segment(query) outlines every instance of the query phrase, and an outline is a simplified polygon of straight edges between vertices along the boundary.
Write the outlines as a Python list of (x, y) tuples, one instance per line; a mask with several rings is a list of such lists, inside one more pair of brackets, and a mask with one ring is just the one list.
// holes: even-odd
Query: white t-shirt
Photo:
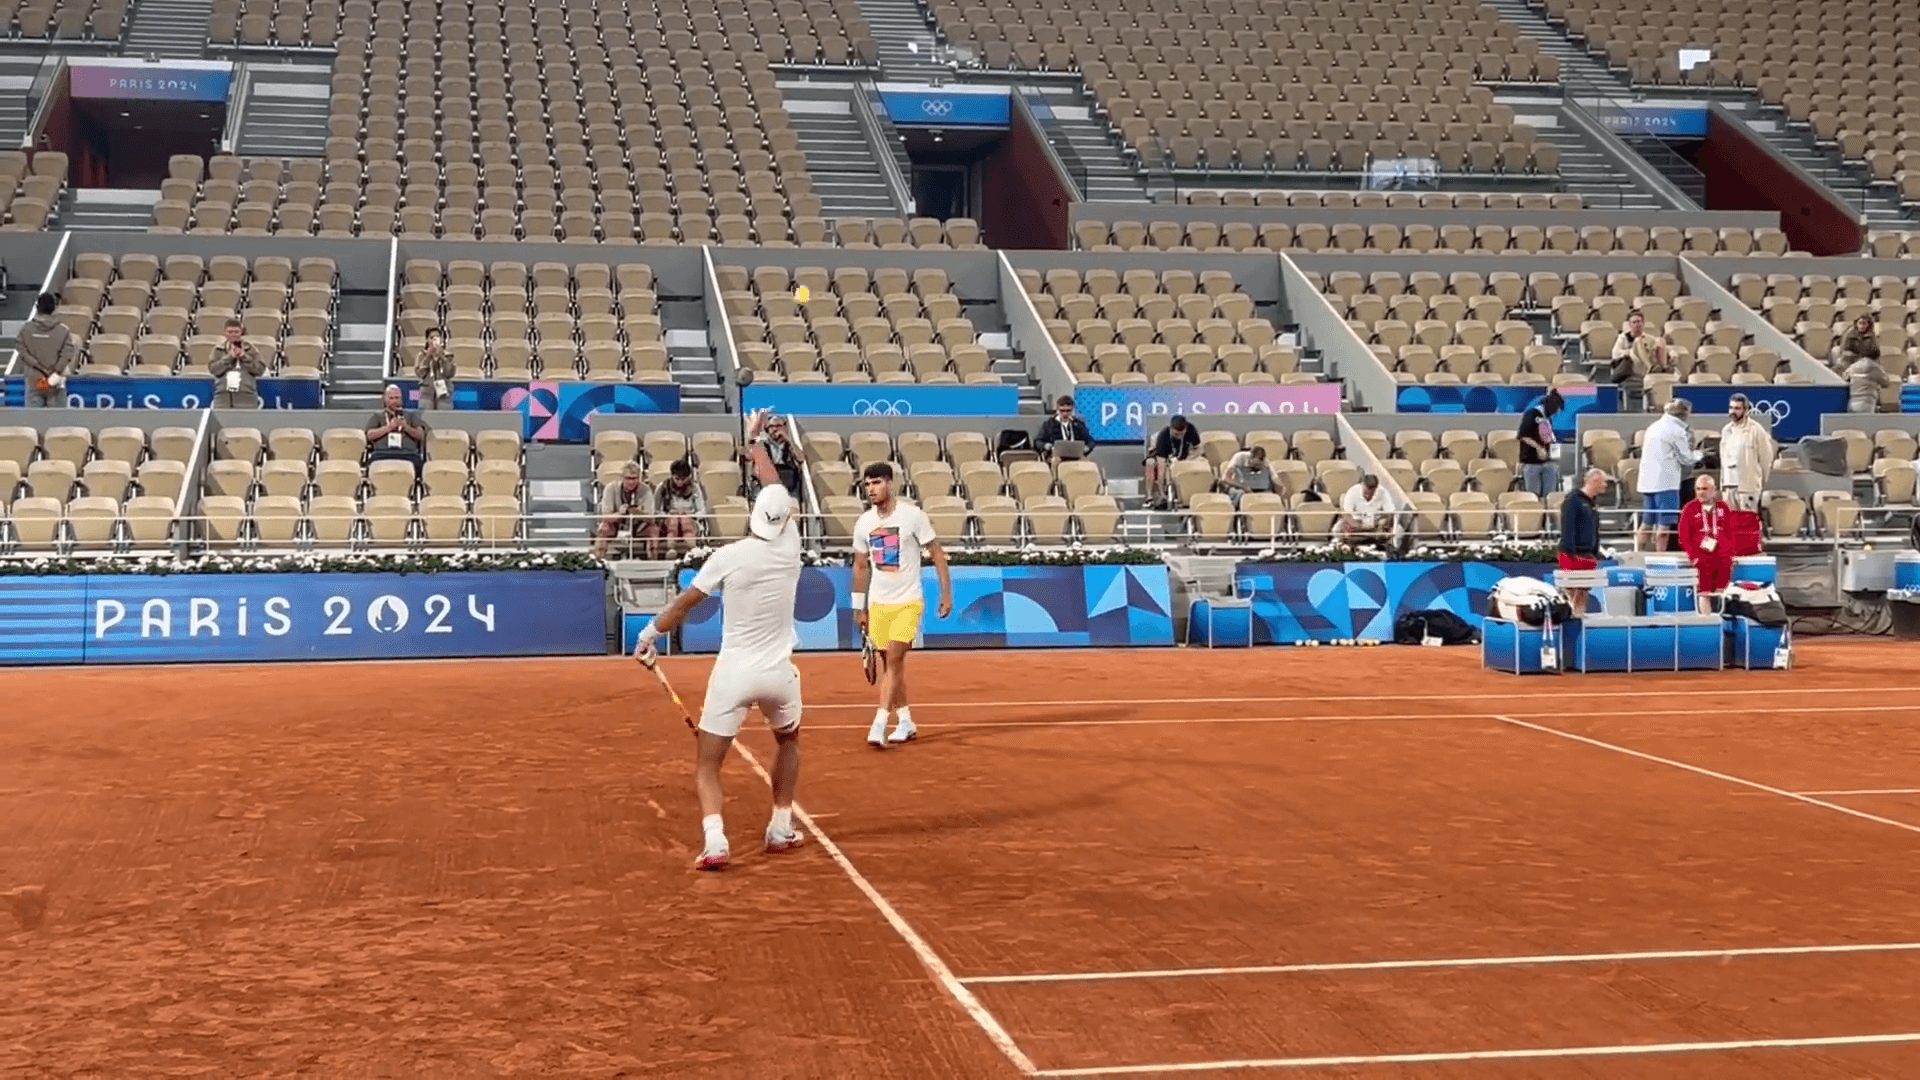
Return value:
[(1373, 528), (1389, 511), (1386, 491), (1383, 485), (1376, 487), (1374, 497), (1370, 499), (1366, 496), (1363, 484), (1353, 484), (1342, 498), (1342, 512), (1353, 517), (1360, 527)]
[(924, 602), (921, 578), (922, 554), (925, 547), (935, 542), (937, 537), (929, 517), (917, 506), (896, 497), (891, 513), (882, 518), (875, 508), (869, 507), (856, 523), (853, 535), (855, 551), (868, 556), (873, 571), (868, 588), (868, 606), (888, 606)]
[(751, 536), (723, 546), (710, 557), (695, 576), (691, 586), (709, 595), (722, 595), (724, 636), (716, 663), (738, 664), (767, 671), (789, 663), (796, 642), (795, 615), (797, 588), (801, 573), (801, 542), (798, 529), (789, 523), (774, 541)]

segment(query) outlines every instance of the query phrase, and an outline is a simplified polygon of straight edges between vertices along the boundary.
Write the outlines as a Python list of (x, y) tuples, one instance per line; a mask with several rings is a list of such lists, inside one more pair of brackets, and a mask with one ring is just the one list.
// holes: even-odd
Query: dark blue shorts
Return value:
[(1680, 491), (1676, 490), (1643, 493), (1645, 504), (1644, 521), (1648, 526), (1667, 527), (1676, 527), (1678, 522), (1680, 502)]

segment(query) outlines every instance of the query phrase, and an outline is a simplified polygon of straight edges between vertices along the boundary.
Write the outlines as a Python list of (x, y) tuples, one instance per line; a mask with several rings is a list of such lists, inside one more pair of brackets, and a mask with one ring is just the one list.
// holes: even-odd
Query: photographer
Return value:
[(368, 464), (380, 460), (403, 460), (413, 465), (417, 480), (423, 471), (424, 459), (424, 445), (429, 429), (417, 414), (404, 409), (402, 391), (397, 385), (390, 385), (385, 389), (383, 410), (373, 415), (368, 424), (366, 435), (370, 450), (367, 457)]

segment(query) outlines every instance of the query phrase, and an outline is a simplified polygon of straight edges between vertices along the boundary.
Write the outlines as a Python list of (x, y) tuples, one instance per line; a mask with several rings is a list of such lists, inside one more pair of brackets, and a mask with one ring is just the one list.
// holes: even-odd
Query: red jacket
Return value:
[[(1733, 558), (1735, 543), (1732, 509), (1724, 500), (1715, 501), (1710, 512), (1704, 503), (1697, 500), (1686, 504), (1681, 515), (1679, 527), (1680, 542), (1690, 559), (1697, 563), (1704, 558)], [(1706, 541), (1710, 538), (1716, 541), (1711, 551), (1707, 550)]]

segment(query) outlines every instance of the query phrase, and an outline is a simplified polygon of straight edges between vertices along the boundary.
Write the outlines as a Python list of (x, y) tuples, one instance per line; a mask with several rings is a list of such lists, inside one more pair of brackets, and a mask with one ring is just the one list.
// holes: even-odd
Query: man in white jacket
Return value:
[(1677, 528), (1684, 484), (1688, 473), (1703, 457), (1694, 449), (1689, 421), (1692, 406), (1685, 399), (1673, 398), (1666, 404), (1663, 415), (1648, 428), (1643, 444), (1637, 486), (1646, 505), (1636, 534), (1636, 550), (1663, 551), (1668, 530)]
[(1750, 402), (1744, 394), (1734, 394), (1729, 405), (1729, 421), (1722, 430), (1719, 452), (1722, 466), (1721, 488), (1729, 503), (1738, 511), (1757, 510), (1767, 475), (1777, 453), (1774, 440), (1766, 426), (1751, 414)]

